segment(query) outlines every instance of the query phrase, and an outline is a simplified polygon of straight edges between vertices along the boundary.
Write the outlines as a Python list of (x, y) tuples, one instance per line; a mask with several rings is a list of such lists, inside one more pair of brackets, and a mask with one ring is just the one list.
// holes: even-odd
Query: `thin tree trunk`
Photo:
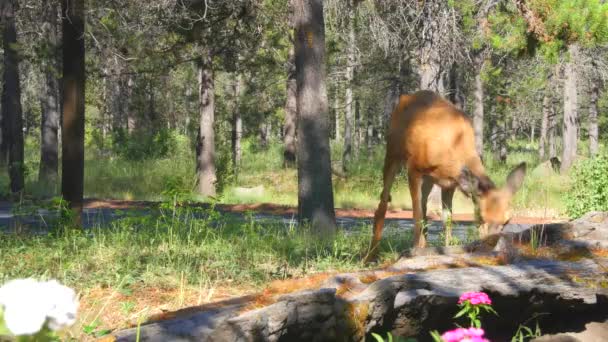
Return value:
[(355, 143), (354, 142), (355, 154), (357, 155), (359, 154), (363, 140), (363, 128), (361, 110), (361, 104), (359, 100), (355, 100), (355, 123), (353, 131), (354, 135)]
[(530, 142), (531, 144), (534, 143), (535, 137), (535, 124), (536, 123), (532, 122), (530, 128), (531, 133), (530, 134)]
[(507, 121), (503, 119), (502, 131), (500, 132), (499, 145), (499, 159), (501, 163), (506, 163), (507, 159), (507, 128)]
[[(552, 101), (550, 95), (550, 88), (548, 83), (543, 96), (541, 128), (540, 134), (539, 147), (539, 156), (540, 160), (545, 160), (545, 152), (547, 141), (548, 136), (549, 118), (551, 109)], [(551, 78), (547, 81), (550, 82)]]
[(260, 141), (260, 146), (264, 149), (268, 148), (268, 143), (269, 139), (268, 132), (269, 131), (268, 126), (269, 125), (267, 121), (270, 118), (263, 118), (264, 121), (259, 125), (258, 130)]
[(340, 128), (340, 107), (339, 96), (338, 91), (336, 91), (334, 101), (334, 112), (335, 118), (334, 116), (335, 122), (335, 140), (336, 142), (340, 141), (341, 137)]
[(352, 0), (348, 0), (348, 25), (347, 58), (345, 86), (345, 114), (344, 137), (344, 146), (343, 157), (342, 159), (344, 172), (346, 172), (349, 165), (352, 159), (354, 144), (353, 140), (355, 120), (353, 109), (353, 86), (355, 57), (355, 6)]
[(283, 167), (295, 167), (296, 159), (296, 140), (297, 118), (297, 87), (296, 78), (295, 55), (295, 51), (293, 46), (291, 46), (289, 52), (286, 91), (287, 89), (287, 96), (285, 106), (285, 121), (283, 127), (283, 140), (284, 144), (283, 159)]
[(578, 55), (578, 46), (572, 43), (568, 48), (570, 59), (566, 64), (564, 74), (565, 78), (564, 85), (564, 110), (563, 133), (563, 152), (561, 164), (561, 172), (567, 171), (573, 163), (577, 153), (578, 110), (577, 87), (577, 73), (575, 69)]
[(133, 75), (129, 75), (126, 82), (127, 82), (126, 86), (127, 90), (125, 96), (126, 118), (127, 122), (126, 124), (128, 134), (133, 133), (137, 128), (138, 123), (137, 122), (136, 113), (133, 107), (131, 99), (133, 98), (134, 89), (135, 85), (135, 80)]
[(449, 98), (451, 102), (455, 105), (455, 107), (463, 111), (465, 107), (465, 96), (462, 94), (460, 74), (457, 63), (452, 63), (449, 74)]
[(557, 131), (556, 109), (555, 98), (550, 103), (548, 115), (548, 138), (547, 136), (548, 142), (549, 158), (557, 157), (557, 145), (556, 141)]
[(23, 191), (24, 185), (24, 169), (23, 122), (21, 102), (21, 92), (19, 74), (19, 60), (18, 54), (15, 48), (17, 44), (15, 9), (17, 5), (16, 1), (6, 1), (2, 12), (3, 35), (4, 63), (2, 101), (2, 118), (6, 120), (8, 157), (9, 163), (10, 189), (12, 193), (19, 193)]
[(483, 156), (483, 148), (484, 134), (483, 130), (484, 126), (484, 90), (482, 76), (482, 66), (478, 66), (476, 71), (475, 78), (474, 101), (473, 123), (475, 135), (475, 144), (477, 152), (480, 156)]
[(368, 106), (366, 111), (367, 117), (366, 139), (367, 154), (370, 155), (372, 150), (374, 137), (374, 126), (373, 113), (371, 109), (368, 104)]
[(198, 62), (199, 103), (199, 109), (200, 115), (196, 149), (197, 165), (198, 192), (205, 197), (211, 196), (215, 196), (216, 192), (215, 144), (214, 129), (214, 78), (211, 53), (207, 50)]
[(62, 133), (62, 196), (69, 204), (75, 215), (75, 224), (80, 226), (83, 202), (84, 172), (84, 140), (85, 118), (85, 52), (84, 35), (85, 7), (84, 0), (62, 0), (63, 60), (63, 73), (62, 108), (63, 112)]
[(333, 234), (336, 229), (332, 182), (328, 124), (328, 108), (325, 81), (326, 74), (325, 67), (325, 38), (322, 0), (295, 0), (296, 56), (298, 127), (298, 215), (300, 222), (309, 222), (319, 232)]
[(234, 104), (232, 122), (233, 126), (232, 133), (232, 158), (234, 170), (239, 170), (242, 154), (241, 148), (242, 130), (242, 119), (240, 109), (240, 99), (242, 83), (242, 78), (241, 74), (237, 74), (233, 87), (234, 100)]
[(60, 123), (59, 116), (59, 67), (56, 62), (58, 53), (57, 26), (57, 9), (54, 3), (50, 2), (48, 8), (46, 23), (44, 25), (44, 32), (46, 40), (51, 52), (48, 60), (43, 67), (45, 76), (45, 88), (41, 98), (42, 108), (40, 165), (38, 179), (42, 184), (55, 184), (58, 178), (58, 132)]
[(599, 150), (598, 141), (599, 132), (598, 131), (598, 103), (599, 93), (598, 80), (594, 78), (591, 81), (591, 87), (589, 96), (590, 100), (589, 109), (589, 151), (591, 156), (593, 157), (597, 155)]

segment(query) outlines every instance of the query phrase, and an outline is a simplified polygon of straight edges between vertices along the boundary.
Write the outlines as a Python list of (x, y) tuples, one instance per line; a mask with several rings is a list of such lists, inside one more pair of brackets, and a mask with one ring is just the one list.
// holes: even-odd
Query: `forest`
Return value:
[[(540, 239), (530, 227), (529, 243), (518, 247), (528, 259), (566, 254), (543, 245), (544, 225), (584, 218), (587, 213), (608, 211), (608, 35), (608, 3), (599, 0), (278, 0), (0, 0), (2, 96), (0, 102), (0, 284), (15, 278), (57, 279), (77, 290), (80, 302), (77, 322), (61, 332), (49, 331), (50, 340), (93, 340), (147, 322), (165, 319), (178, 310), (260, 293), (247, 308), (260, 308), (271, 303), (265, 298), (318, 287), (327, 276), (345, 272), (371, 272), (399, 262), (417, 240), (416, 202), (410, 195), (411, 176), (400, 170), (393, 186), (385, 229), (374, 263), (363, 262), (370, 249), (374, 212), (383, 194), (383, 171), (391, 121), (402, 96), (429, 89), (470, 118), (477, 152), (489, 177), (502, 187), (513, 168), (525, 161), (527, 176), (511, 201), (513, 224), (543, 225)], [(448, 222), (454, 221), (454, 235), (442, 230), (442, 190), (435, 185), (422, 205), (430, 246), (462, 246), (485, 237), (477, 231), (478, 201), (457, 190)], [(363, 339), (388, 332), (425, 341), (433, 334), (407, 333), (386, 325), (372, 327), (370, 321)], [(584, 255), (607, 258), (608, 241)], [(484, 256), (487, 263), (504, 266), (502, 256)], [(0, 339), (4, 334), (2, 322), (2, 290), (0, 286)]]

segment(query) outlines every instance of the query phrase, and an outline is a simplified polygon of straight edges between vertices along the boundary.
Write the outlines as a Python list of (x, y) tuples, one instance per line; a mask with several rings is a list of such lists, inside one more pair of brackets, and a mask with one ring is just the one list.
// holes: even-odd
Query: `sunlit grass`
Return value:
[[(334, 239), (328, 240), (321, 239), (304, 227), (246, 217), (240, 220), (211, 210), (179, 209), (166, 205), (160, 215), (132, 216), (84, 231), (63, 229), (59, 225), (49, 234), (5, 234), (0, 241), (0, 284), (9, 279), (27, 277), (54, 278), (78, 290), (82, 296), (83, 305), (79, 323), (72, 331), (75, 336), (98, 333), (106, 328), (117, 328), (133, 322), (136, 313), (148, 308), (144, 315), (157, 314), (164, 310), (196, 305), (260, 290), (273, 280), (295, 278), (323, 272), (347, 272), (366, 268), (361, 261), (367, 252), (369, 241), (369, 227), (361, 226), (338, 232)], [(389, 231), (381, 246), (380, 262), (395, 261), (400, 252), (410, 245), (410, 234), (398, 233)]]
[[(133, 200), (167, 200), (167, 191), (188, 194), (191, 199), (197, 200), (194, 155), (187, 138), (179, 136), (176, 151), (161, 159), (128, 160), (107, 153), (101, 154), (93, 149), (87, 149), (85, 167), (85, 197)], [(228, 177), (229, 181), (217, 198), (220, 203), (239, 204), (269, 203), (296, 206), (298, 187), (296, 170), (282, 168), (282, 144), (278, 141), (272, 141), (266, 149), (259, 147), (256, 140), (245, 139), (242, 146), (243, 152), (239, 172), (235, 175), (218, 172), (218, 178)], [(523, 215), (555, 217), (564, 215), (564, 193), (569, 189), (569, 177), (551, 172), (544, 168), (537, 169), (539, 163), (536, 147), (528, 142), (521, 141), (510, 144), (507, 162), (503, 164), (494, 159), (490, 151), (485, 152), (485, 164), (490, 177), (499, 185), (503, 185), (509, 171), (523, 160), (528, 163), (528, 173), (523, 186), (514, 199), (515, 214)], [(371, 151), (363, 150), (358, 153), (349, 167), (346, 179), (333, 174), (334, 200), (336, 208), (351, 208), (374, 209), (377, 205), (382, 187), (382, 169), (384, 154), (384, 145), (374, 146)], [(35, 197), (58, 195), (60, 190), (58, 185), (44, 186), (37, 182), (39, 152), (33, 139), (28, 139), (26, 149), (26, 168), (27, 172), (26, 193)], [(391, 209), (411, 209), (411, 201), (406, 178), (402, 170), (393, 187)], [(472, 213), (472, 202), (457, 191), (454, 201), (454, 212), (459, 213)], [(341, 145), (332, 141), (332, 158), (335, 168), (341, 168)], [(5, 197), (8, 186), (7, 176), (3, 173), (0, 177), (0, 183)], [(440, 210), (439, 204), (435, 203), (428, 210)]]

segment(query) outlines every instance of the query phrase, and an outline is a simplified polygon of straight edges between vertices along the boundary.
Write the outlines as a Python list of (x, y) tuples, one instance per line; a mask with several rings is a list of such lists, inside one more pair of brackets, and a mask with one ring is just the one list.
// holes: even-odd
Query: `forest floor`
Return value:
[[(264, 214), (280, 216), (292, 216), (297, 215), (297, 207), (270, 203), (260, 203), (256, 204), (214, 204), (215, 209), (224, 212), (242, 213), (253, 212)], [(138, 209), (146, 209), (158, 206), (161, 202), (97, 199), (87, 199), (84, 204), (84, 208), (91, 209), (115, 209), (119, 210)], [(517, 210), (515, 215), (510, 222), (520, 224), (541, 224), (567, 218), (558, 215), (554, 211), (538, 210)], [(374, 211), (369, 209), (347, 208), (335, 208), (336, 217), (360, 218), (358, 219), (366, 218), (370, 219), (374, 217)], [(413, 213), (411, 210), (393, 209), (389, 209), (386, 214), (386, 219), (413, 219)], [(466, 222), (473, 222), (474, 218), (472, 213), (457, 213), (453, 215), (453, 221)], [(429, 218), (435, 221), (440, 220), (440, 213), (436, 211), (429, 212)], [(188, 205), (198, 207), (210, 207), (210, 205), (205, 203), (192, 203)]]
[[(69, 334), (79, 340), (94, 339), (114, 329), (136, 325), (138, 321), (167, 317), (177, 310), (189, 307), (212, 307), (219, 302), (223, 305), (234, 300), (246, 300), (262, 305), (267, 295), (317, 287), (330, 276), (342, 272), (381, 270), (395, 261), (411, 242), (412, 214), (411, 210), (388, 210), (383, 253), (378, 266), (361, 265), (361, 257), (368, 245), (374, 211), (367, 209), (336, 209), (336, 216), (343, 233), (329, 245), (317, 242), (297, 230), (291, 232), (298, 209), (291, 206), (266, 203), (252, 204), (219, 204), (193, 203), (167, 207), (167, 202), (91, 199), (85, 200), (85, 236), (68, 232), (54, 233), (48, 212), (22, 210), (15, 213), (8, 202), (0, 202), (0, 226), (17, 234), (0, 246), (4, 247), (4, 276), (27, 274), (46, 277), (56, 277), (81, 291), (81, 320)], [(454, 217), (456, 244), (471, 240), (473, 214), (457, 213)], [(538, 213), (534, 215), (514, 217), (510, 225), (527, 226), (564, 220)], [(429, 215), (433, 221), (429, 229), (429, 241), (442, 241), (442, 231), (437, 212)], [(22, 238), (37, 230), (18, 224), (14, 220), (37, 226), (50, 233), (50, 237), (39, 236), (26, 240)], [(217, 224), (225, 226), (216, 234)], [(210, 233), (219, 235), (209, 239)]]

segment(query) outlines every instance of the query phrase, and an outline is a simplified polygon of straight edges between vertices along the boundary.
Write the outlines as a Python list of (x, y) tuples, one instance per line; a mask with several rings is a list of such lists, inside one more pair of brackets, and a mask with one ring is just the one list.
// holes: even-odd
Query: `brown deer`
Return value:
[(504, 187), (498, 189), (487, 175), (481, 160), (475, 148), (475, 134), (469, 118), (452, 104), (438, 95), (430, 91), (420, 91), (411, 95), (401, 95), (398, 104), (392, 113), (388, 130), (386, 152), (383, 174), (383, 189), (380, 202), (375, 213), (373, 236), (367, 260), (372, 260), (375, 256), (382, 234), (387, 205), (390, 200), (390, 190), (396, 175), (402, 164), (407, 171), (415, 224), (414, 237), (414, 247), (424, 248), (426, 244), (426, 237), (423, 228), (429, 194), (434, 184), (441, 186), (442, 214), (445, 229), (446, 245), (451, 239), (451, 222), (452, 200), (456, 186), (472, 199), (476, 208), (476, 219), (480, 224), (484, 223), (480, 229), (480, 236), (498, 233), (510, 218), (510, 201), (516, 191), (521, 187), (526, 171), (526, 163), (521, 163), (510, 172)]

